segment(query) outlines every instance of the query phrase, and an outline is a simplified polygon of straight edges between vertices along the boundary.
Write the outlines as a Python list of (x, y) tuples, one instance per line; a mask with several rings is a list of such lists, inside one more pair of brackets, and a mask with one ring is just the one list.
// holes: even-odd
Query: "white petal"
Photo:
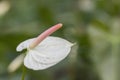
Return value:
[(43, 41), (38, 45), (38, 46), (31, 50), (29, 50), (24, 60), (24, 65), (29, 68), (35, 70), (40, 70), (48, 68), (56, 64), (65, 58), (69, 53), (71, 49), (71, 47), (73, 44), (64, 39), (56, 37), (48, 37)]
[(22, 54), (18, 56), (9, 64), (8, 69), (9, 72), (13, 72), (17, 70), (21, 65), (25, 56), (25, 54)]
[(43, 59), (46, 57), (43, 57), (39, 56), (41, 60), (41, 61), (34, 60), (36, 59), (31, 55), (36, 54), (40, 54), (38, 52), (31, 50), (30, 50), (26, 56), (24, 60), (24, 64), (27, 68), (35, 70), (42, 70), (47, 68), (57, 63), (47, 63), (49, 64), (44, 63)]
[(29, 44), (36, 38), (31, 38), (33, 39), (29, 39), (27, 40), (22, 42), (17, 46), (16, 51), (22, 51), (22, 50), (27, 48), (28, 46), (29, 48)]

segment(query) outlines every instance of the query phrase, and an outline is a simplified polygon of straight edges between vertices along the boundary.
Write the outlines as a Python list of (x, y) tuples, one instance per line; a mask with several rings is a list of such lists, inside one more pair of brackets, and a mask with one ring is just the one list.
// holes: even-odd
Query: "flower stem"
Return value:
[(24, 80), (25, 78), (26, 73), (26, 69), (24, 65), (23, 66), (22, 75), (21, 80)]

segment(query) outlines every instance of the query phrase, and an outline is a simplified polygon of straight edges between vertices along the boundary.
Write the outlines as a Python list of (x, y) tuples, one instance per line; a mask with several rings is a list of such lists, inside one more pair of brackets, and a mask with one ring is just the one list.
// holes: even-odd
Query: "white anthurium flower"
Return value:
[(8, 68), (8, 72), (15, 72), (22, 64), (25, 54), (22, 54), (18, 56), (9, 64)]
[(70, 52), (71, 48), (73, 44), (66, 40), (58, 37), (48, 36), (57, 30), (62, 27), (62, 26), (61, 22), (60, 24), (58, 24), (50, 28), (41, 34), (36, 38), (29, 39), (19, 44), (17, 48), (17, 51), (22, 51), (23, 49), (27, 49), (26, 55), (24, 59), (24, 65), (28, 68), (34, 70), (42, 70), (50, 67), (58, 63), (62, 60), (67, 57), (67, 56)]

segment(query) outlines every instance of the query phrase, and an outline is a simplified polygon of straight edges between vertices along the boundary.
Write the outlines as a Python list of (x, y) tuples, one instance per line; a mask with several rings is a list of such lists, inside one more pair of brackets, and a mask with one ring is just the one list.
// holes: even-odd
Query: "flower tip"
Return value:
[(59, 23), (55, 25), (57, 28), (60, 28), (64, 25), (61, 23)]
[(62, 27), (64, 25), (62, 23), (58, 23), (60, 24), (58, 25)]
[(22, 48), (18, 46), (16, 49), (17, 52), (19, 52), (23, 50)]
[(78, 43), (71, 43), (71, 47), (77, 44)]

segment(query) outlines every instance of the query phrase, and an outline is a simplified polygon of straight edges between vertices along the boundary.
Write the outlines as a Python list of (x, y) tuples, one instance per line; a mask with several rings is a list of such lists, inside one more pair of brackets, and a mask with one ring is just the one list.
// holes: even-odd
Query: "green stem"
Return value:
[(24, 65), (23, 64), (23, 68), (21, 80), (24, 80), (25, 78), (26, 73), (26, 69)]

